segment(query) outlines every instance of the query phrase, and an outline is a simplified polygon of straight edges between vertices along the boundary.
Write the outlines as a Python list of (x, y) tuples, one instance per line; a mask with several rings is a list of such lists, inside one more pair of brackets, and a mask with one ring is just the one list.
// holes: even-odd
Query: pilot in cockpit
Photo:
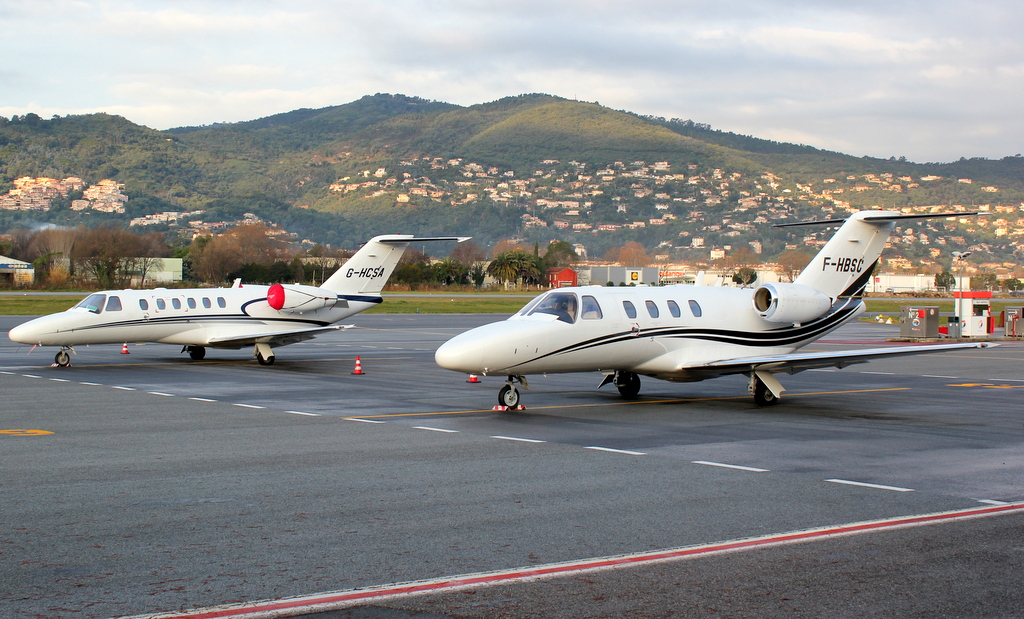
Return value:
[(531, 313), (543, 313), (555, 315), (561, 321), (571, 324), (575, 322), (577, 310), (577, 304), (575, 295), (568, 293), (552, 293), (539, 304)]

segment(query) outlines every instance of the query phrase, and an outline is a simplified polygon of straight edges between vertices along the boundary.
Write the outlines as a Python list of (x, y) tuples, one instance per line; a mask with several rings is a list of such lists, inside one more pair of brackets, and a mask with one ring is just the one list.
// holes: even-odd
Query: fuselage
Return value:
[(68, 347), (77, 345), (132, 342), (150, 342), (238, 349), (242, 344), (227, 342), (218, 345), (217, 339), (242, 337), (246, 335), (330, 325), (381, 302), (380, 295), (338, 295), (333, 305), (310, 311), (276, 310), (267, 303), (268, 286), (246, 285), (232, 288), (113, 290), (94, 293), (69, 310), (31, 320), (10, 330), (9, 339), (25, 344)]
[(759, 316), (752, 304), (753, 289), (674, 285), (670, 286), (620, 288), (596, 286), (557, 289), (541, 295), (509, 319), (475, 328), (451, 339), (438, 349), (434, 359), (444, 368), (472, 374), (523, 375), (545, 373), (599, 371), (627, 371), (674, 381), (691, 381), (711, 377), (705, 373), (690, 371), (707, 363), (743, 357), (785, 354), (796, 350), (857, 317), (864, 309), (860, 299), (840, 299), (822, 316), (801, 324), (770, 322)]

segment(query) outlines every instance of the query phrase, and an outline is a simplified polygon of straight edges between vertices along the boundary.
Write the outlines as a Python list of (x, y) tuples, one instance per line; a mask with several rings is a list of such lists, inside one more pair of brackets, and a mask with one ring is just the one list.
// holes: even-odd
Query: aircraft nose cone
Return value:
[(43, 316), (26, 322), (11, 329), (8, 333), (9, 339), (15, 342), (34, 345), (38, 344), (47, 345), (51, 345), (50, 341), (57, 332), (61, 323), (61, 314)]
[(468, 373), (482, 373), (482, 349), (475, 343), (466, 339), (464, 334), (452, 339), (440, 346), (435, 353), (435, 361), (441, 368)]
[(11, 329), (8, 334), (9, 339), (15, 342), (27, 344), (32, 344), (37, 343), (31, 339), (36, 335), (37, 330), (33, 324), (34, 320), (32, 320), (17, 326)]

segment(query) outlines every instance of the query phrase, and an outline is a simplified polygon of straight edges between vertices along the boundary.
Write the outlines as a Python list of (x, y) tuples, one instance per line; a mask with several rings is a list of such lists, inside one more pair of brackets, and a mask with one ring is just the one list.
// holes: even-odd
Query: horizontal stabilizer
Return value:
[[(987, 214), (973, 211), (971, 212), (952, 212), (928, 214), (895, 214), (887, 212), (879, 215), (867, 215), (861, 218), (861, 221), (872, 222), (894, 222), (904, 220), (908, 220), (957, 217), (968, 216), (985, 215)], [(842, 219), (816, 220), (798, 222), (775, 224), (776, 228), (801, 226), (822, 225), (831, 225), (842, 224), (848, 220), (844, 218)]]

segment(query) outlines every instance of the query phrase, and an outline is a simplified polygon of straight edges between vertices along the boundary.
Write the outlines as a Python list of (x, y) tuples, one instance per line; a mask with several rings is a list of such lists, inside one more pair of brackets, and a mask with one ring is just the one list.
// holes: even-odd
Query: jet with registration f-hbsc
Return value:
[(977, 213), (906, 215), (889, 211), (861, 211), (844, 219), (782, 225), (843, 224), (793, 283), (767, 283), (753, 289), (686, 285), (620, 288), (598, 286), (561, 288), (540, 295), (507, 320), (478, 327), (452, 338), (437, 350), (434, 358), (441, 367), (470, 374), (508, 376), (498, 395), (499, 409), (519, 407), (520, 397), (516, 382), (528, 389), (525, 377), (531, 374), (598, 371), (606, 374), (600, 386), (613, 382), (624, 397), (635, 397), (640, 389), (640, 375), (676, 382), (691, 382), (740, 373), (749, 377), (749, 391), (758, 405), (774, 405), (784, 390), (775, 374), (792, 374), (809, 369), (847, 366), (880, 358), (987, 346), (971, 343), (892, 347), (830, 352), (803, 352), (799, 349), (858, 317), (864, 310), (862, 294), (892, 229), (900, 221), (970, 215)]
[(351, 327), (333, 324), (382, 302), (381, 291), (410, 242), (465, 241), (470, 237), (439, 237), (417, 238), (411, 235), (382, 235), (371, 239), (319, 287), (298, 284), (242, 285), (238, 282), (231, 288), (112, 290), (92, 294), (69, 310), (34, 319), (9, 330), (9, 338), (16, 342), (38, 346), (60, 346), (54, 362), (60, 366), (70, 365), (69, 351), (78, 345), (138, 342), (154, 342), (180, 345), (195, 360), (204, 359), (207, 348), (236, 349), (252, 346), (254, 356), (261, 365), (269, 365), (275, 361), (274, 348), (310, 339), (322, 333)]

